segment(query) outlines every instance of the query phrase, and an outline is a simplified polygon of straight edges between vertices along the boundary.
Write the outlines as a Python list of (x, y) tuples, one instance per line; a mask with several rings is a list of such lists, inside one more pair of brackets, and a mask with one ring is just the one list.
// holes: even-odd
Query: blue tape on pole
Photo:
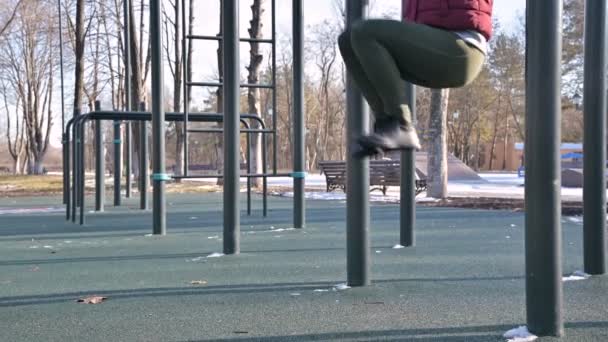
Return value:
[(114, 142), (114, 144), (121, 144), (122, 142), (122, 140), (120, 139), (115, 139)]
[(302, 179), (306, 178), (307, 174), (307, 172), (293, 172), (290, 174), (292, 178)]
[(169, 181), (172, 179), (170, 175), (165, 173), (160, 173), (162, 174), (153, 174), (152, 176), (152, 180), (157, 181)]

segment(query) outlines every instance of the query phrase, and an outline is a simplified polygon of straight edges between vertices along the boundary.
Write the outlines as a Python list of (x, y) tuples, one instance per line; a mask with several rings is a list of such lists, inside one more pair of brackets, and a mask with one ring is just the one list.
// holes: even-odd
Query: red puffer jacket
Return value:
[(405, 20), (449, 30), (467, 30), (472, 29), (481, 33), (489, 40), (492, 34), (492, 22), (491, 18), (492, 14), (493, 0), (402, 0), (403, 16)]

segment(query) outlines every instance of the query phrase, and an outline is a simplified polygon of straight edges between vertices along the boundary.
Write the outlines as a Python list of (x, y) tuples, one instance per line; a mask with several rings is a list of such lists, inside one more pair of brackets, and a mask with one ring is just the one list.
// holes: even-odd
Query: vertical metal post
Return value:
[(63, 153), (64, 159), (64, 166), (63, 170), (64, 178), (64, 193), (66, 208), (66, 220), (70, 219), (71, 204), (70, 185), (70, 149), (69, 132), (66, 130), (63, 134), (63, 143), (64, 149)]
[(121, 206), (121, 179), (122, 175), (121, 158), (121, 121), (113, 121), (114, 131), (114, 138), (113, 142), (114, 146), (114, 206)]
[[(78, 153), (77, 149), (79, 136), (77, 128), (77, 123), (75, 119), (72, 125), (72, 184), (71, 207), (69, 208), (71, 212), (70, 217), (73, 223), (75, 222), (77, 203), (78, 173)], [(80, 115), (80, 111), (77, 107), (74, 111), (74, 118), (76, 118)]]
[(302, 0), (293, 0), (293, 87), (294, 91), (293, 98), (294, 103), (293, 110), (294, 136), (293, 168), (294, 198), (294, 228), (303, 228), (305, 225), (305, 147), (304, 89), (303, 82), (304, 76), (303, 47), (304, 37), (303, 33), (304, 29), (304, 18), (303, 13)]
[(57, 0), (57, 4), (59, 25), (59, 42), (60, 64), (60, 73), (61, 95), (61, 116), (62, 138), (62, 152), (63, 170), (62, 174), (63, 178), (63, 204), (67, 204), (69, 200), (68, 186), (69, 180), (69, 164), (67, 163), (69, 147), (67, 145), (65, 127), (65, 106), (64, 85), (63, 50), (63, 38), (61, 1)]
[[(415, 245), (415, 234), (414, 230), (415, 224), (415, 204), (416, 192), (415, 181), (416, 177), (415, 156), (415, 151), (411, 150), (404, 150), (401, 154), (401, 166), (400, 209), (400, 244), (407, 247)], [(407, 103), (411, 111), (412, 124), (416, 123), (416, 87), (412, 84), (406, 82), (406, 88)]]
[(607, 111), (606, 96), (606, 73), (601, 71), (606, 71), (606, 0), (587, 0), (585, 4), (585, 21), (584, 108), (584, 188), (583, 192), (584, 218), (584, 268), (586, 273), (597, 275), (606, 273), (606, 178), (605, 174), (606, 166), (606, 115)]
[[(273, 87), (272, 92), (272, 117), (273, 137), (272, 141), (273, 145), (273, 160), (272, 164), (273, 174), (277, 174), (277, 148), (278, 150), (277, 125), (278, 118), (277, 107), (277, 79), (276, 75), (277, 63), (277, 51), (276, 46), (277, 42), (276, 35), (276, 22), (277, 18), (276, 5), (276, 0), (271, 0), (271, 19), (272, 43), (271, 47), (272, 51), (272, 83)], [(264, 157), (264, 165), (267, 161)]]
[[(251, 174), (251, 163), (252, 159), (251, 157), (252, 153), (251, 148), (251, 133), (247, 131), (246, 135), (246, 166), (247, 164), (246, 170), (247, 174)], [(247, 215), (250, 216), (251, 214), (251, 208), (252, 178), (247, 176)], [(246, 129), (250, 128), (249, 125), (244, 126)], [(266, 162), (264, 159), (264, 163)]]
[(125, 197), (130, 199), (132, 191), (132, 154), (133, 150), (132, 149), (132, 123), (130, 122), (126, 122), (125, 129), (126, 129), (125, 138), (126, 141), (125, 144), (126, 153), (125, 158), (125, 178), (126, 176), (125, 185), (126, 183), (125, 190)]
[[(262, 177), (262, 187), (263, 213), (263, 217), (267, 217), (268, 213), (268, 194), (267, 177)], [(267, 157), (267, 135), (262, 133), (262, 160), (264, 161), (262, 165), (262, 174), (268, 174)]]
[(158, 235), (166, 235), (166, 213), (165, 186), (164, 182), (170, 177), (166, 174), (165, 157), (165, 113), (163, 107), (164, 103), (163, 94), (163, 71), (161, 23), (161, 0), (150, 0), (150, 22), (152, 69), (152, 120), (153, 158), (153, 234)]
[(184, 137), (183, 142), (183, 175), (188, 177), (189, 171), (189, 147), (188, 120), (189, 108), (188, 79), (188, 70), (187, 47), (186, 40), (187, 42), (186, 23), (186, 8), (185, 4), (187, 0), (181, 0), (182, 6), (182, 53), (183, 87), (184, 110), (183, 133)]
[[(105, 168), (104, 145), (104, 136), (102, 128), (102, 120), (95, 120), (95, 151), (96, 155), (95, 162), (95, 210), (99, 212), (104, 211), (105, 193)], [(95, 101), (95, 111), (101, 111), (100, 101)]]
[(240, 250), (239, 238), (240, 230), (239, 199), (240, 186), (239, 171), (240, 167), (239, 156), (239, 147), (240, 143), (239, 130), (240, 107), (239, 102), (240, 77), (239, 42), (239, 0), (223, 0), (223, 20), (224, 78), (224, 158), (225, 162), (224, 175), (223, 210), (224, 215), (223, 230), (223, 248), (224, 254), (238, 254)]
[[(369, 158), (353, 159), (351, 148), (353, 139), (367, 133), (369, 125), (369, 113), (361, 92), (357, 87), (352, 76), (347, 75), (347, 89), (346, 98), (349, 117), (346, 136), (347, 142), (347, 217), (346, 221), (347, 229), (347, 281), (349, 286), (365, 286), (370, 284), (370, 252), (369, 229), (370, 222), (369, 211)], [(352, 0), (346, 2), (346, 28), (351, 27), (355, 22), (364, 18), (366, 14), (368, 0)]]
[(560, 171), (561, 111), (560, 94), (561, 64), (562, 0), (528, 0), (526, 10), (526, 96), (525, 189), (526, 229), (525, 236), (527, 320), (529, 330), (537, 336), (561, 336), (563, 332), (563, 307), (561, 252), (561, 175)]
[(84, 226), (85, 220), (85, 182), (86, 178), (85, 161), (85, 141), (86, 125), (86, 121), (82, 120), (78, 126), (80, 131), (79, 135), (80, 143), (78, 144), (79, 148), (78, 150), (80, 155), (78, 159), (79, 161), (79, 185), (78, 189), (79, 207), (79, 224)]
[[(140, 124), (140, 173), (139, 177), (140, 189), (140, 210), (148, 210), (148, 144), (148, 138), (147, 121), (141, 121)], [(141, 102), (140, 105), (140, 111), (145, 112), (146, 108), (145, 103)]]
[[(133, 109), (131, 105), (131, 79), (132, 75), (131, 70), (131, 59), (130, 46), (131, 42), (130, 31), (130, 0), (123, 0), (124, 10), (124, 39), (125, 49), (124, 53), (125, 63), (125, 110), (129, 111)], [(131, 189), (132, 183), (131, 179), (132, 169), (132, 127), (131, 122), (126, 122), (125, 147), (126, 151), (125, 156), (125, 167), (126, 185), (125, 189), (127, 198), (131, 198)]]

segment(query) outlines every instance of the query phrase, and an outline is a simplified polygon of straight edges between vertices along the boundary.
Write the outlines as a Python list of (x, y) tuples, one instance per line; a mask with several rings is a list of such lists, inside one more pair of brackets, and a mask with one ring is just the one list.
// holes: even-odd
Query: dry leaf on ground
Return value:
[(203, 280), (195, 280), (190, 282), (191, 285), (207, 285), (207, 281)]

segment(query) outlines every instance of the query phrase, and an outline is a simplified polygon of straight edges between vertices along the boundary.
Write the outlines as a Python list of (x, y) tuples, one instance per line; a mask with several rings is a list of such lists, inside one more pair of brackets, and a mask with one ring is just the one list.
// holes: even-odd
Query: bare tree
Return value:
[(56, 48), (56, 27), (44, 19), (52, 10), (49, 4), (33, 0), (23, 2), (18, 11), (15, 20), (18, 24), (16, 29), (9, 38), (2, 41), (4, 52), (1, 63), (5, 79), (16, 95), (21, 101), (22, 114), (25, 125), (25, 134), (27, 138), (28, 166), (28, 172), (32, 174), (41, 174), (43, 170), (43, 164), (49, 142), (52, 125), (52, 97), (54, 74), (54, 67), (57, 63)]
[[(260, 77), (260, 70), (263, 60), (263, 55), (260, 50), (260, 43), (254, 40), (263, 38), (262, 30), (263, 26), (262, 22), (264, 10), (264, 0), (253, 0), (251, 7), (251, 15), (250, 26), (248, 30), (249, 38), (253, 39), (250, 43), (250, 52), (249, 65), (247, 66), (248, 74), (247, 80), (249, 84), (258, 84)], [(261, 134), (257, 133), (252, 135), (251, 145), (252, 153), (253, 173), (262, 173), (262, 168), (264, 161), (262, 159), (262, 138)], [(259, 88), (248, 88), (247, 100), (248, 106), (248, 114), (252, 114), (258, 117), (262, 117), (260, 100), (261, 101)], [(261, 187), (261, 178), (255, 178), (251, 180), (256, 187)], [(257, 123), (253, 128), (261, 128)]]
[[(24, 0), (19, 0), (15, 3), (7, 3), (3, 6), (6, 6), (8, 10), (7, 11), (8, 15), (4, 18), (0, 17), (0, 36), (5, 35), (3, 34), (7, 31), (17, 15), (17, 12), (21, 3)], [(0, 8), (0, 10), (5, 10), (2, 8)]]
[[(181, 21), (184, 17), (180, 13), (180, 0), (167, 0), (172, 12), (168, 14), (164, 5), (163, 9), (165, 40), (164, 48), (166, 57), (173, 80), (173, 102), (172, 107), (174, 112), (181, 112), (181, 102), (183, 67), (180, 44), (182, 35), (181, 28)], [(184, 138), (183, 125), (177, 123), (173, 125), (175, 132), (175, 166), (174, 173), (179, 176), (184, 175), (184, 152), (183, 154)]]
[(428, 185), (427, 196), (435, 198), (447, 198), (447, 143), (446, 132), (449, 89), (433, 89), (431, 92), (431, 102), (428, 133), (430, 142), (428, 150), (428, 158), (427, 175)]
[[(22, 170), (21, 165), (25, 150), (25, 126), (23, 122), (23, 117), (19, 115), (20, 107), (20, 99), (17, 95), (13, 97), (16, 98), (16, 103), (11, 106), (8, 100), (9, 90), (4, 80), (1, 83), (2, 87), (0, 88), (2, 92), (4, 105), (6, 113), (6, 136), (8, 151), (13, 161), (13, 167), (12, 169), (14, 174), (19, 174)], [(16, 135), (12, 136), (11, 131), (13, 125), (10, 118), (14, 116), (15, 121), (14, 127)], [(11, 109), (12, 106), (15, 109)]]

